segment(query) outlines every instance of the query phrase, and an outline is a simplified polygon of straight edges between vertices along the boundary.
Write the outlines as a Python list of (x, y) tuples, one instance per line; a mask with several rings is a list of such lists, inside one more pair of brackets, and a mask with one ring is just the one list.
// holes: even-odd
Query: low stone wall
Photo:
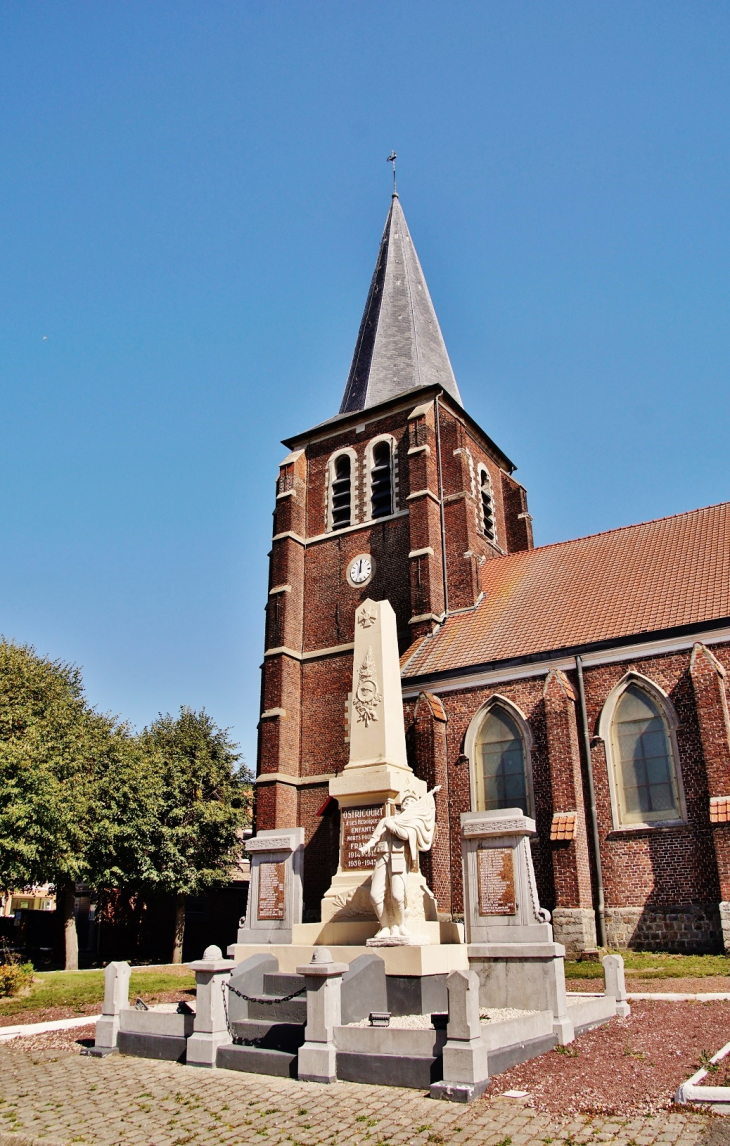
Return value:
[(723, 951), (723, 936), (718, 902), (697, 904), (674, 905), (663, 907), (606, 907), (605, 917), (607, 946), (617, 949), (628, 948), (649, 951), (666, 951), (680, 953), (717, 953)]
[(596, 947), (595, 912), (589, 908), (555, 908), (552, 913), (553, 934), (555, 942), (563, 944), (566, 950), (566, 957), (570, 959), (576, 959), (584, 950)]

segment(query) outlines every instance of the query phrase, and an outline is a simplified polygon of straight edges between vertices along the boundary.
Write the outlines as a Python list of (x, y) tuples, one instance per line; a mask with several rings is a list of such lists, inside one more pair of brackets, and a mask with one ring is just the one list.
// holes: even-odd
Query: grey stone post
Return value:
[(630, 1007), (627, 1000), (623, 957), (616, 954), (605, 955), (602, 961), (604, 970), (604, 994), (616, 998), (616, 1015), (623, 1018), (630, 1016)]
[(447, 1040), (443, 1052), (443, 1081), (432, 1084), (430, 1091), (432, 1097), (463, 1102), (471, 1102), (485, 1090), (488, 1084), (488, 1051), (482, 1040), (479, 1010), (479, 978), (475, 972), (457, 970), (450, 973), (447, 979), (449, 1018), (447, 1028)]
[(341, 999), (342, 977), (348, 970), (348, 964), (333, 962), (331, 953), (327, 948), (317, 947), (310, 963), (297, 967), (297, 974), (307, 977), (307, 1022), (305, 1030), (305, 1041), (298, 1053), (298, 1079), (305, 1081), (333, 1084), (336, 1080), (336, 1049), (334, 1039), (334, 1028), (341, 1024)]
[(108, 964), (104, 971), (104, 1000), (102, 1008), (102, 1016), (96, 1023), (94, 1054), (99, 1057), (117, 1051), (117, 1043), (120, 1026), (120, 1011), (129, 1005), (129, 988), (131, 968), (128, 962), (115, 961)]
[(189, 964), (196, 974), (196, 1010), (193, 1032), (187, 1043), (186, 1061), (188, 1065), (212, 1068), (216, 1066), (217, 1047), (231, 1042), (226, 1020), (223, 994), (224, 986), (235, 964), (233, 960), (223, 959), (220, 948), (213, 945), (205, 950), (202, 959)]

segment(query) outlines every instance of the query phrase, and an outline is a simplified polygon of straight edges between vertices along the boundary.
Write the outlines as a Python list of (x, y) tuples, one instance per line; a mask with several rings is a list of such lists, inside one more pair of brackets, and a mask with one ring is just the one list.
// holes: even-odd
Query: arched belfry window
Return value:
[(477, 716), (470, 727), (465, 744), (472, 768), (472, 807), (476, 810), (495, 810), (503, 808), (521, 808), (525, 814), (531, 815), (533, 806), (530, 757), (531, 738), (527, 724), (521, 713), (509, 702), (499, 699), (491, 702)]
[(377, 518), (388, 516), (393, 513), (393, 490), (392, 451), (390, 442), (386, 440), (380, 440), (374, 446), (372, 452), (372, 465), (370, 477), (371, 505), (371, 518)]
[(344, 528), (351, 525), (352, 481), (352, 465), (350, 455), (341, 453), (334, 461), (334, 471), (331, 489), (331, 518), (333, 530)]
[(601, 722), (601, 732), (608, 751), (614, 819), (617, 826), (681, 821), (685, 819), (675, 731), (677, 723), (673, 708), (667, 697), (657, 688), (637, 675), (630, 677), (614, 690), (607, 702)]
[(482, 466), (479, 470), (481, 506), (482, 526), (484, 534), (489, 540), (494, 541), (495, 537), (494, 505), (493, 500), (491, 480), (487, 468)]

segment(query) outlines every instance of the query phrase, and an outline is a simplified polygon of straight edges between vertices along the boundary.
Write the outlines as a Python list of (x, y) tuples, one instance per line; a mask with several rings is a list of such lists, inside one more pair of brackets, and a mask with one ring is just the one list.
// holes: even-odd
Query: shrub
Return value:
[(21, 963), (15, 962), (0, 963), (0, 997), (11, 997), (18, 994), (32, 983), (34, 970), (32, 962)]

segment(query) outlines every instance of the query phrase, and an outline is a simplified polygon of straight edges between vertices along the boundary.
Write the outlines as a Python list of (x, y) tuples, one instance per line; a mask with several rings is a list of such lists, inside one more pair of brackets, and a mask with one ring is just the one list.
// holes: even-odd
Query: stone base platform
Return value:
[[(361, 946), (327, 944), (334, 962), (351, 963), (360, 956), (375, 954), (384, 961), (386, 976), (411, 978), (438, 975), (446, 975), (455, 970), (469, 970), (467, 945), (457, 943), (388, 947), (373, 949), (361, 944)], [(228, 949), (228, 955), (237, 964), (254, 955), (273, 955), (278, 961), (279, 972), (294, 974), (297, 967), (310, 962), (318, 943), (313, 942), (309, 944), (233, 944)], [(319, 924), (302, 926), (321, 928)]]

